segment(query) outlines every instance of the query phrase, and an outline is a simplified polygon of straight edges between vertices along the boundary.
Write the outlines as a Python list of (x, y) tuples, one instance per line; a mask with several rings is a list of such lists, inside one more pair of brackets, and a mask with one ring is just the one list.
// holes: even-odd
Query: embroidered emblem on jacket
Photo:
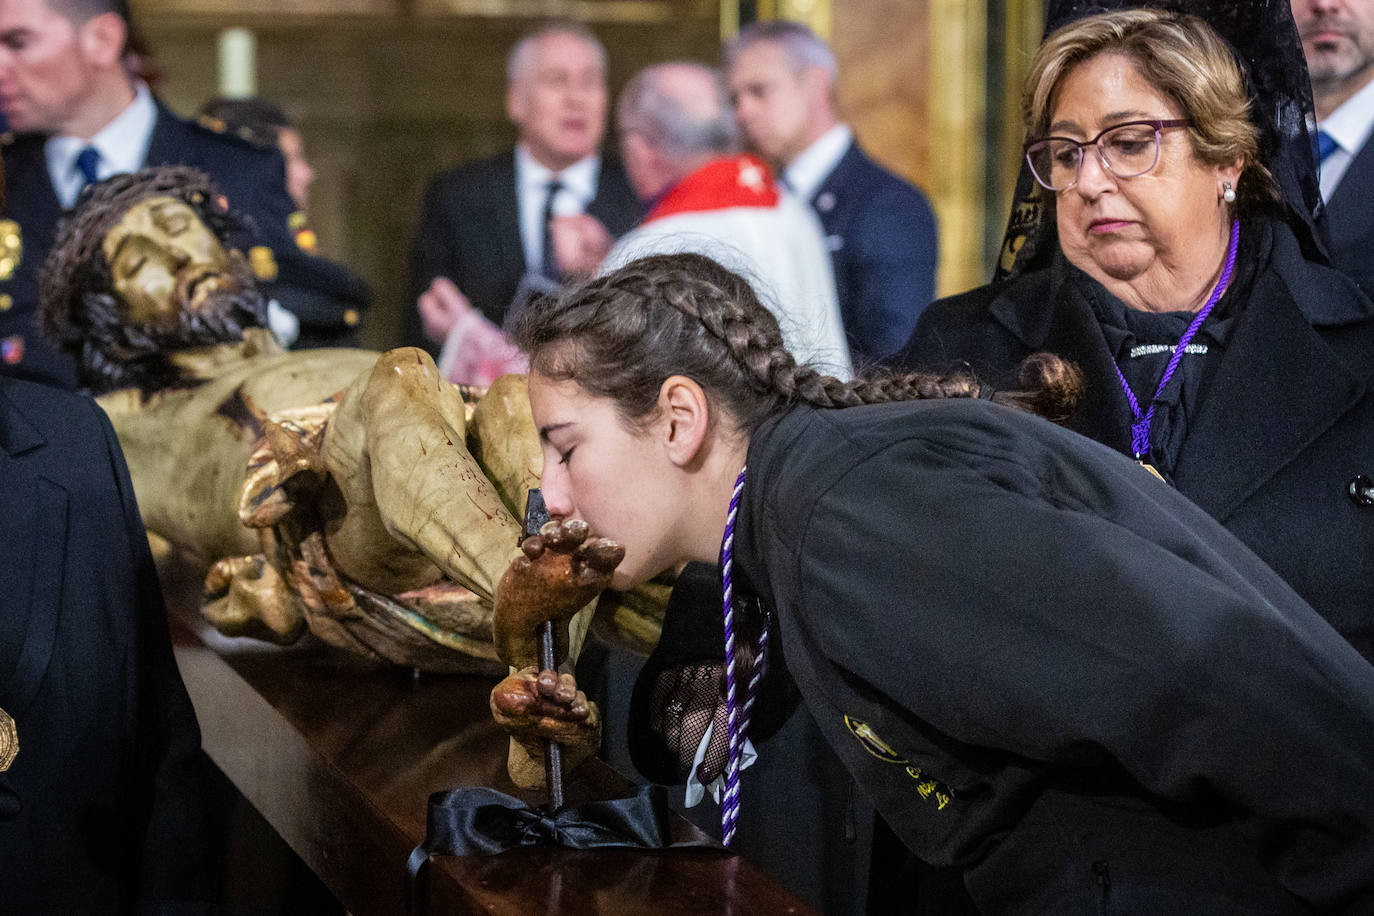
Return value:
[(916, 790), (923, 799), (934, 800), (937, 810), (942, 810), (951, 802), (952, 794), (948, 788), (931, 778), (917, 767), (907, 766), (906, 771), (917, 783)]
[(953, 793), (949, 788), (927, 774), (919, 768), (910, 764), (893, 748), (881, 739), (869, 724), (845, 714), (843, 718), (846, 727), (869, 754), (884, 762), (901, 765), (906, 764), (905, 771), (916, 783), (916, 791), (923, 800), (934, 802), (937, 811), (943, 811), (953, 799)]
[(1035, 233), (1040, 223), (1041, 211), (1037, 193), (1035, 197), (1018, 201), (1012, 215), (1009, 228), (999, 260), (999, 270), (1008, 273), (1014, 269), (1017, 259), (1029, 237)]
[(872, 728), (866, 723), (845, 715), (844, 722), (849, 731), (856, 737), (867, 752), (885, 762), (892, 763), (906, 763), (905, 759), (882, 740)]

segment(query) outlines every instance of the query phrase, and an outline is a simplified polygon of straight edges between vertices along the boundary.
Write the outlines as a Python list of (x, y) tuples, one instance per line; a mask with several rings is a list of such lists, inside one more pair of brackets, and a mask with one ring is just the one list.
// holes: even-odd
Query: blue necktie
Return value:
[(541, 273), (551, 281), (558, 282), (560, 278), (560, 272), (557, 267), (552, 237), (551, 224), (554, 214), (554, 204), (556, 196), (564, 187), (556, 176), (549, 181), (547, 188), (547, 192), (542, 213), (542, 232)]
[(78, 154), (75, 161), (75, 166), (84, 178), (83, 187), (99, 180), (98, 175), (98, 168), (100, 160), (100, 152), (93, 146), (86, 146)]
[(1333, 152), (1339, 148), (1339, 144), (1328, 134), (1320, 129), (1317, 133), (1317, 152), (1318, 164), (1321, 164)]

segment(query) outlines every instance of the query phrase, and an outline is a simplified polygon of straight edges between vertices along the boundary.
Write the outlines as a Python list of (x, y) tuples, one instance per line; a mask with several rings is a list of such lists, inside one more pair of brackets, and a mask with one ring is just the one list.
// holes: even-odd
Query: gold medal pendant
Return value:
[(15, 720), (0, 708), (0, 772), (7, 771), (16, 757), (19, 750), (19, 745)]
[(1167, 483), (1167, 482), (1160, 472), (1149, 463), (1142, 459), (1136, 459), (1138, 464), (1162, 482)]

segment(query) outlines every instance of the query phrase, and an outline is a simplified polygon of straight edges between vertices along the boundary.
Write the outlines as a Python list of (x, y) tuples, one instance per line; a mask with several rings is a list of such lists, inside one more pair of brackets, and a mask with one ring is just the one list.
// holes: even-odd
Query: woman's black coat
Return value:
[(1037, 418), (983, 401), (948, 400), (819, 411), (801, 407), (762, 427), (751, 443), (735, 548), (736, 588), (773, 612), (787, 667), (827, 739), (902, 841), (927, 863), (962, 867), (974, 902), (986, 913), (1298, 913), (1313, 907), (1356, 913), (1374, 908), (1374, 669), (1252, 552), (1192, 503), (1117, 452)]
[[(1351, 481), (1362, 475), (1374, 480), (1374, 306), (1346, 276), (1304, 260), (1290, 229), (1275, 223), (1270, 261), (1262, 268), (1177, 460), (1173, 483), (1260, 556), (1368, 659), (1374, 660), (1374, 507), (1357, 502), (1349, 493)], [(924, 312), (898, 363), (909, 368), (945, 368), (965, 364), (994, 385), (1015, 388), (1014, 369), (1028, 354), (1045, 349), (1078, 364), (1087, 377), (1087, 398), (1067, 426), (1129, 455), (1131, 411), (1120, 386), (1102, 330), (1060, 259), (1054, 268), (936, 302)]]

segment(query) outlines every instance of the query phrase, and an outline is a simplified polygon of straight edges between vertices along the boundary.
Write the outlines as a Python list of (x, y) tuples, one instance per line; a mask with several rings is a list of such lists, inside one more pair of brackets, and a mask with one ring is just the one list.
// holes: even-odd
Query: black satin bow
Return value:
[(579, 849), (618, 847), (649, 849), (696, 847), (723, 849), (715, 840), (706, 839), (671, 842), (666, 790), (660, 786), (647, 786), (626, 798), (567, 806), (553, 814), (531, 807), (518, 799), (487, 787), (460, 788), (433, 793), (429, 800), (426, 839), (409, 857), (408, 910), (416, 913), (418, 900), (415, 886), (420, 870), (433, 854), (475, 856), (495, 854), (522, 847), (543, 845)]

